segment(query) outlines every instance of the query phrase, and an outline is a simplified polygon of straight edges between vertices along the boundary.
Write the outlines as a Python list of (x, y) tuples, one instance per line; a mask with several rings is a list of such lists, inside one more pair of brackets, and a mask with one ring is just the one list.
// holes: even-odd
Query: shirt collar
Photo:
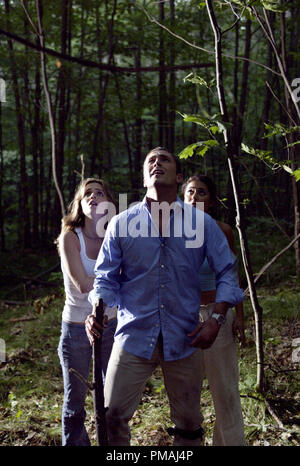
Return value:
[[(184, 202), (177, 196), (176, 200), (174, 201), (175, 205), (175, 210), (179, 209), (177, 208), (184, 209)], [(146, 194), (141, 202), (141, 207), (146, 207), (148, 209), (147, 199)]]

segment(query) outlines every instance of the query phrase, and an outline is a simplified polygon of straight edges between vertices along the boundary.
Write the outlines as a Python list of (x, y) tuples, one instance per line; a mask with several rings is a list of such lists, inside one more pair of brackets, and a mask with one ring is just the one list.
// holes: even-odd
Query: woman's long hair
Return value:
[(85, 223), (85, 216), (82, 210), (81, 201), (84, 196), (86, 186), (91, 183), (98, 183), (104, 191), (108, 201), (113, 203), (116, 207), (116, 203), (112, 194), (108, 187), (102, 179), (96, 178), (86, 178), (81, 181), (75, 193), (74, 198), (69, 205), (67, 214), (62, 218), (62, 225), (60, 234), (55, 242), (58, 244), (59, 239), (62, 234), (66, 232), (71, 231), (78, 227), (83, 227)]

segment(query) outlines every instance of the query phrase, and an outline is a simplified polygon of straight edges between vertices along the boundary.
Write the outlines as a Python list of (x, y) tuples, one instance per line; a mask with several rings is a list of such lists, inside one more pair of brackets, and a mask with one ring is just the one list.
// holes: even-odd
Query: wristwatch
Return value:
[(219, 326), (224, 325), (226, 321), (226, 317), (222, 314), (214, 313), (212, 313), (211, 318), (215, 318), (216, 319)]

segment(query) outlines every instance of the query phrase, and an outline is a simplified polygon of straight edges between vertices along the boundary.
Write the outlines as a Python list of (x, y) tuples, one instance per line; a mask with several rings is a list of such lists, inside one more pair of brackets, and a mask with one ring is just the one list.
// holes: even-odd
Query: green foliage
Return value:
[(185, 82), (190, 82), (197, 85), (204, 86), (208, 89), (212, 88), (211, 87), (215, 86), (216, 82), (215, 78), (211, 79), (209, 83), (203, 78), (198, 75), (194, 72), (189, 74), (182, 80)]
[(294, 170), (294, 171), (288, 166), (292, 162), (289, 160), (281, 161), (276, 159), (271, 155), (273, 151), (268, 151), (257, 149), (250, 147), (243, 143), (241, 145), (242, 150), (247, 153), (256, 157), (265, 163), (271, 170), (275, 171), (281, 168), (296, 178), (296, 181), (298, 181), (300, 176), (300, 169)]
[[(269, 138), (275, 136), (285, 136), (292, 133), (300, 131), (300, 126), (287, 127), (287, 126), (281, 123), (276, 123), (272, 125), (268, 123), (264, 123), (265, 128), (269, 131), (264, 135), (265, 138)], [(300, 141), (296, 142), (299, 143)]]
[(298, 169), (294, 171), (293, 174), (295, 176), (297, 183), (300, 179), (300, 169)]
[(178, 157), (182, 159), (186, 159), (195, 155), (199, 155), (203, 157), (210, 148), (214, 147), (219, 145), (218, 141), (214, 140), (208, 140), (204, 141), (200, 141), (195, 143), (188, 146), (179, 153)]
[(182, 117), (185, 122), (191, 122), (196, 124), (204, 128), (214, 135), (218, 133), (222, 133), (223, 132), (231, 126), (231, 124), (226, 122), (226, 123), (219, 119), (220, 114), (213, 115), (213, 116), (209, 118), (199, 115), (184, 114), (179, 112), (178, 112)]
[(288, 5), (286, 5), (282, 2), (279, 0), (261, 0), (261, 3), (266, 10), (269, 10), (277, 13), (281, 13), (287, 10), (288, 9)]

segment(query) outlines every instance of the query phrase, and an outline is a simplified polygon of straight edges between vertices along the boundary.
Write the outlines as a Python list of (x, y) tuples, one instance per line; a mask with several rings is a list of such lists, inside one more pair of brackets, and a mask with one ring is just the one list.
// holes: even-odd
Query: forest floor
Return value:
[[(61, 409), (63, 397), (63, 387), (61, 371), (57, 354), (63, 298), (60, 273), (58, 269), (51, 273), (46, 287), (43, 276), (25, 285), (17, 285), (11, 295), (0, 293), (0, 446), (55, 446), (61, 444)], [(263, 396), (256, 391), (256, 357), (254, 321), (250, 300), (246, 297), (245, 306), (247, 348), (239, 348), (240, 392), (245, 425), (246, 441), (249, 446), (300, 446), (300, 330), (299, 289), (293, 276), (287, 276), (284, 280), (271, 285), (258, 287), (259, 300), (263, 310), (263, 320), (265, 391)], [(131, 422), (132, 445), (171, 445), (172, 440), (165, 430), (171, 425), (167, 396), (159, 368), (147, 383), (140, 405)], [(201, 405), (204, 417), (205, 445), (211, 445), (214, 421), (214, 412), (208, 385), (205, 379)], [(96, 445), (92, 396), (88, 394), (86, 403), (87, 413), (86, 425), (92, 444)], [(39, 267), (52, 268), (58, 260), (54, 255), (44, 263), (39, 263)], [(12, 282), (6, 282), (6, 288), (14, 289)], [(23, 263), (23, 270), (14, 272), (26, 275)], [(32, 265), (30, 276), (34, 276), (35, 271)]]

